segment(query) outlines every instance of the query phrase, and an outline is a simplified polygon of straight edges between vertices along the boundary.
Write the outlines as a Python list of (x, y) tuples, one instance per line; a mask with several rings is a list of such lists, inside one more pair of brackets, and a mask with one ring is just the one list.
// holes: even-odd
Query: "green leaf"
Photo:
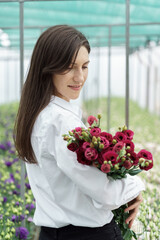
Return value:
[(131, 240), (132, 238), (132, 233), (130, 229), (128, 229), (125, 233), (123, 237), (124, 240)]
[(138, 174), (143, 171), (140, 169), (136, 169), (138, 170), (130, 170), (128, 173), (133, 176)]

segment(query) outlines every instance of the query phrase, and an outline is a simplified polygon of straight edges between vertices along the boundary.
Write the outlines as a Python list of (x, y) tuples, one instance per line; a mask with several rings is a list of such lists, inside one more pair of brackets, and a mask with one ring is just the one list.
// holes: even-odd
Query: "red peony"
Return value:
[(124, 143), (120, 141), (121, 142), (116, 143), (113, 148), (114, 151), (118, 154), (123, 147), (124, 147)]
[(152, 154), (148, 151), (144, 149), (140, 150), (138, 154), (137, 153), (138, 158), (143, 158), (149, 161), (145, 161), (144, 164), (145, 165), (141, 165), (140, 163), (140, 168), (147, 171), (153, 167), (153, 158)]
[(140, 150), (138, 154), (137, 153), (138, 158), (144, 158), (150, 160), (154, 159), (153, 158), (152, 154), (148, 151), (144, 149)]
[(107, 149), (107, 151), (113, 151), (113, 149), (114, 145), (112, 144), (111, 143)]
[(124, 142), (127, 148), (129, 145), (130, 149), (126, 149), (126, 151), (130, 153), (134, 151), (134, 147), (135, 147), (133, 142), (129, 140), (128, 140), (124, 141)]
[(94, 121), (98, 122), (98, 119), (95, 117), (91, 115), (91, 116), (88, 117), (87, 122), (88, 122), (90, 126), (94, 123)]
[(90, 148), (90, 143), (88, 142), (84, 142), (82, 146), (82, 147), (84, 151), (88, 148)]
[(101, 171), (105, 173), (109, 173), (111, 168), (109, 164), (104, 164), (104, 162), (101, 166)]
[(70, 143), (67, 147), (69, 150), (75, 152), (78, 148), (79, 147), (76, 143), (72, 142), (73, 143)]
[[(76, 139), (79, 139), (79, 134), (81, 137), (82, 132), (82, 128), (80, 127), (75, 128), (75, 129), (74, 133), (75, 131), (74, 135)], [(73, 130), (72, 129), (72, 131), (73, 131)]]
[(134, 132), (131, 130), (124, 130), (123, 132), (126, 136), (128, 140), (132, 140), (134, 135)]
[(146, 160), (144, 164), (146, 165), (144, 166), (143, 167), (140, 163), (140, 169), (147, 171), (153, 167), (153, 160), (147, 160), (149, 161)]
[(104, 149), (105, 149), (109, 147), (109, 141), (104, 137), (100, 136), (101, 141), (100, 139), (101, 144), (105, 145), (104, 146), (103, 150)]
[(80, 149), (77, 149), (76, 154), (77, 152), (77, 161), (82, 164), (85, 165), (91, 165), (92, 163), (92, 162), (86, 159), (82, 148), (78, 148)]
[(101, 131), (100, 136), (105, 137), (111, 144), (113, 139), (113, 138), (111, 134), (106, 132), (102, 132)]
[(104, 160), (108, 161), (112, 161), (110, 162), (114, 165), (119, 162), (117, 160), (118, 154), (113, 151), (109, 151), (103, 154), (103, 156)]
[(101, 129), (97, 127), (93, 128), (92, 128), (90, 132), (91, 135), (97, 137), (100, 135), (101, 131)]
[(130, 169), (132, 166), (132, 164), (130, 160), (126, 160), (123, 164), (123, 165), (126, 169)]
[(130, 158), (133, 162), (133, 165), (137, 166), (136, 165), (138, 164), (139, 160), (139, 158), (138, 158), (136, 153), (134, 152), (129, 153), (131, 154)]
[(84, 156), (85, 154), (86, 159), (90, 160), (91, 161), (95, 160), (96, 158), (97, 160), (98, 154), (98, 153), (96, 149), (94, 148), (87, 148), (85, 151)]
[(98, 164), (102, 164), (104, 160), (103, 157), (102, 153), (99, 153), (98, 156), (97, 161), (100, 163)]
[(121, 132), (116, 132), (115, 137), (114, 135), (114, 139), (116, 139), (119, 143), (119, 141), (123, 141), (123, 143), (126, 139), (127, 141), (127, 138), (125, 134)]

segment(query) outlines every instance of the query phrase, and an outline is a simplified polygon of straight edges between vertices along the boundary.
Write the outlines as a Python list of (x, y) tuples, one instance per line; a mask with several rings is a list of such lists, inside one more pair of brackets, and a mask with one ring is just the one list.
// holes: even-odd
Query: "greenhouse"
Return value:
[[(75, 78), (80, 79), (79, 63), (82, 57), (90, 62), (81, 67), (82, 78), (87, 78), (79, 97), (69, 97), (74, 109), (81, 108), (84, 129), (78, 130), (72, 130), (83, 126), (75, 125), (71, 119), (71, 115), (65, 116), (72, 128), (64, 127), (70, 132), (63, 132), (64, 139), (68, 142), (66, 146), (75, 145), (79, 146), (74, 151), (75, 162), (79, 161), (78, 166), (84, 170), (81, 175), (76, 171), (77, 177), (73, 177), (73, 173), (65, 171), (64, 175), (67, 184), (71, 184), (68, 179), (72, 180), (88, 200), (94, 202), (89, 206), (94, 207), (95, 213), (101, 210), (103, 204), (107, 206), (108, 202), (102, 203), (99, 195), (100, 188), (95, 196), (86, 187), (89, 182), (89, 176), (86, 181), (82, 176), (85, 171), (95, 171), (95, 179), (96, 174), (103, 177), (106, 173), (109, 180), (115, 184), (130, 175), (137, 175), (145, 185), (145, 191), (142, 191), (143, 202), (140, 204), (138, 212), (131, 229), (123, 223), (124, 219), (119, 217), (113, 207), (112, 212), (125, 240), (137, 239), (142, 240), (160, 240), (160, 226), (159, 222), (160, 214), (159, 167), (160, 139), (158, 130), (160, 127), (160, 2), (155, 0), (71, 0), (49, 0), (45, 1), (37, 0), (0, 0), (0, 160), (1, 164), (0, 173), (0, 240), (11, 239), (27, 239), (38, 240), (42, 225), (35, 223), (38, 210), (40, 213), (42, 199), (36, 199), (33, 184), (34, 178), (18, 154), (15, 144), (16, 137), (20, 136), (18, 127), (15, 133), (15, 123), (22, 94), (27, 100), (27, 90), (23, 90), (29, 79), (34, 57), (35, 47), (40, 36), (44, 36), (48, 29), (53, 26), (71, 26), (77, 31), (83, 34), (88, 41), (91, 49), (90, 53), (84, 42), (76, 53), (74, 66), (65, 74), (54, 72), (61, 78), (66, 77), (74, 71)], [(45, 213), (39, 216), (45, 219), (52, 219), (52, 223), (48, 227), (62, 227), (71, 224), (76, 226), (76, 222), (72, 221), (74, 200), (65, 207), (65, 202), (51, 205), (54, 209), (51, 217)], [(44, 194), (44, 199), (49, 197), (50, 192), (54, 195), (56, 191), (50, 183), (51, 177), (42, 171), (42, 178), (38, 181), (43, 185), (36, 189)], [(35, 91), (32, 86), (34, 93), (28, 91), (28, 105), (20, 110), (18, 115), (30, 106), (32, 113), (35, 117), (35, 108), (31, 106), (38, 97), (38, 86)], [(95, 224), (87, 225), (87, 216), (82, 222), (82, 226), (95, 227), (104, 226), (102, 219), (98, 221), (98, 215), (95, 215)], [(23, 123), (26, 134), (26, 147), (30, 127), (27, 129), (27, 115), (23, 115), (26, 119)], [(70, 80), (69, 88), (77, 93), (78, 84)], [(50, 58), (48, 53), (48, 58), (44, 56), (38, 60), (39, 70), (43, 60), (46, 65)], [(65, 98), (56, 90), (58, 94), (53, 94), (59, 98), (55, 104), (60, 104)], [(57, 162), (58, 170), (62, 175), (61, 160), (56, 159), (52, 158)], [(58, 151), (59, 159), (63, 151), (62, 146), (67, 142), (61, 140), (62, 144)], [(78, 211), (77, 226), (82, 216), (82, 210)], [(68, 216), (65, 222), (62, 212), (68, 211)], [(108, 160), (108, 152), (114, 152), (114, 156)], [(63, 50), (64, 54), (68, 51), (69, 41)], [(59, 39), (61, 49), (66, 40)], [(48, 200), (45, 207), (50, 206), (50, 200)], [(39, 106), (42, 112), (45, 104), (42, 108), (40, 101)], [(46, 40), (46, 45), (50, 40), (50, 35)], [(73, 193), (71, 189), (66, 198)], [(124, 204), (132, 205), (130, 200)], [(52, 163), (50, 170), (55, 171)], [(87, 208), (87, 199), (83, 209)], [(80, 240), (90, 239), (85, 236)], [(34, 155), (37, 159), (37, 154), (34, 149)], [(48, 149), (51, 143), (48, 139)], [(57, 225), (55, 219), (60, 219)], [(116, 155), (116, 162), (112, 162)], [(50, 164), (46, 157), (46, 164)], [(58, 236), (56, 240), (63, 240)], [(58, 41), (57, 43), (57, 57), (58, 53)], [(85, 143), (85, 148), (80, 146)], [(122, 148), (117, 152), (116, 148)], [(46, 183), (42, 181), (44, 176)], [(61, 185), (59, 180), (57, 186)], [(59, 87), (64, 87), (62, 83)], [(73, 151), (70, 146), (69, 150)], [(124, 226), (126, 230), (122, 230)]]

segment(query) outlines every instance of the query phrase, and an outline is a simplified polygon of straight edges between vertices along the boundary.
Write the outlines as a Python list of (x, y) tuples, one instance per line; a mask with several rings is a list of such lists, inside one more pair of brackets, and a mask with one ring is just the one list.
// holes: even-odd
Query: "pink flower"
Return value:
[(107, 161), (112, 161), (110, 162), (114, 165), (119, 162), (117, 160), (118, 154), (113, 151), (109, 151), (103, 154), (103, 159)]
[(130, 158), (133, 162), (133, 165), (137, 166), (136, 165), (138, 164), (139, 160), (136, 153), (134, 152), (129, 153), (131, 154)]
[(84, 151), (88, 148), (90, 148), (90, 143), (88, 142), (84, 142), (82, 146), (82, 147)]
[(111, 168), (109, 164), (104, 164), (104, 162), (101, 166), (101, 171), (105, 173), (109, 173)]
[(149, 160), (153, 160), (152, 154), (148, 151), (144, 149), (143, 149), (141, 150), (140, 150), (138, 154), (137, 153), (138, 158), (144, 158)]
[(124, 147), (124, 143), (120, 141), (121, 142), (116, 143), (114, 147), (113, 146), (113, 150), (117, 153), (119, 153), (122, 148)]
[(113, 151), (113, 149), (114, 145), (112, 144), (111, 143), (107, 149), (107, 151)]
[(127, 148), (129, 145), (130, 149), (126, 149), (126, 151), (130, 153), (134, 151), (134, 147), (135, 147), (133, 142), (129, 140), (128, 140), (124, 141), (124, 142)]
[(116, 132), (115, 137), (114, 135), (114, 139), (116, 139), (119, 143), (119, 141), (123, 141), (123, 143), (126, 139), (127, 141), (127, 138), (125, 134), (121, 132)]
[(90, 126), (94, 123), (94, 121), (98, 122), (98, 119), (95, 117), (91, 115), (91, 116), (88, 117), (87, 122), (88, 122)]
[(111, 134), (106, 132), (101, 132), (100, 135), (101, 136), (105, 137), (111, 144), (113, 139), (113, 138)]
[(67, 147), (69, 150), (74, 152), (78, 149), (78, 145), (76, 143), (72, 142), (73, 143), (70, 143)]
[(146, 159), (145, 164), (144, 162), (145, 166), (141, 165), (140, 164), (140, 168), (147, 171), (153, 167), (153, 158), (152, 154), (148, 151), (144, 149), (140, 150), (142, 151), (139, 151), (138, 155), (137, 153), (138, 158), (142, 158)]
[(73, 130), (71, 131), (73, 132), (76, 139), (79, 139), (79, 134), (81, 137), (82, 132), (82, 128), (80, 127), (78, 127)]
[(84, 155), (83, 149), (82, 148), (78, 148), (80, 149), (77, 149), (76, 154), (77, 152), (77, 161), (82, 164), (85, 165), (91, 165), (92, 163), (92, 162), (86, 159)]
[(103, 143), (104, 147), (103, 149), (105, 149), (109, 147), (109, 141), (104, 137), (100, 136), (101, 140), (100, 141), (102, 145)]
[(93, 128), (92, 128), (90, 132), (91, 135), (97, 137), (100, 135), (101, 131), (101, 129), (97, 127)]
[(103, 157), (102, 153), (99, 153), (98, 156), (97, 161), (100, 163), (98, 164), (102, 164), (104, 160)]
[(97, 160), (98, 154), (98, 153), (96, 149), (94, 148), (87, 148), (84, 154), (86, 158), (87, 159), (91, 161), (95, 160), (96, 158)]
[[(153, 160), (149, 160), (148, 162), (146, 159), (145, 164), (145, 166), (141, 166), (140, 164), (140, 169), (147, 171), (153, 167)], [(150, 161), (152, 162), (149, 162)]]
[(127, 137), (128, 140), (132, 140), (134, 135), (134, 132), (131, 130), (124, 130), (123, 132)]
[(126, 160), (123, 164), (123, 165), (126, 169), (130, 169), (132, 166), (132, 164), (130, 160)]

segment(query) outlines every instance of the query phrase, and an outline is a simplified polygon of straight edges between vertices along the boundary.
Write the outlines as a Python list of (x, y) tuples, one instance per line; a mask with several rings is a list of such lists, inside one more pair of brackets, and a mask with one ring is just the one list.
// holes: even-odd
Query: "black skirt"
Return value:
[(123, 240), (121, 233), (121, 232), (118, 226), (115, 222), (113, 218), (112, 221), (109, 223), (101, 227), (94, 227), (96, 228), (77, 226), (69, 225), (64, 227), (58, 228), (54, 228), (46, 227), (42, 226), (41, 229), (39, 240)]

